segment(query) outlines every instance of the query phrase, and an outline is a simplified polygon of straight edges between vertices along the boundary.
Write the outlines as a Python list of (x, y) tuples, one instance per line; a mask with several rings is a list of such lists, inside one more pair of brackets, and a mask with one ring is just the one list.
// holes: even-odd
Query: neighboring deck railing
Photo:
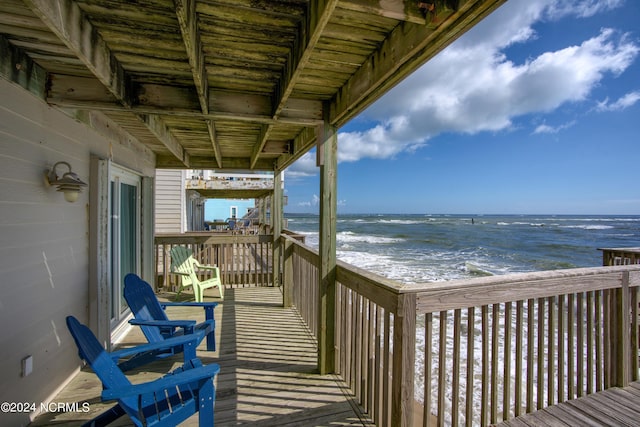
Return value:
[[(335, 328), (335, 348), (336, 370), (367, 413), (379, 426), (440, 425), (488, 425), (616, 385), (625, 385), (638, 378), (638, 290), (640, 286), (640, 265), (538, 272), (406, 286), (338, 261), (337, 269), (337, 303), (334, 325), (322, 325)], [(295, 305), (313, 333), (318, 334), (318, 253), (284, 236), (283, 279), (285, 300)]]
[(640, 246), (635, 248), (602, 248), (599, 250), (603, 251), (603, 265), (607, 266), (640, 264)]
[[(224, 287), (243, 286), (271, 286), (273, 279), (273, 260), (272, 235), (243, 235), (221, 234), (201, 232), (194, 232), (181, 234), (156, 234), (155, 239), (155, 246), (157, 265), (157, 275), (156, 286), (161, 287), (172, 288), (179, 284), (180, 277), (171, 273), (169, 252), (173, 246), (186, 246), (192, 249), (197, 260), (204, 264), (217, 265), (220, 269), (221, 279)], [(202, 279), (206, 279), (208, 272), (201, 271)]]

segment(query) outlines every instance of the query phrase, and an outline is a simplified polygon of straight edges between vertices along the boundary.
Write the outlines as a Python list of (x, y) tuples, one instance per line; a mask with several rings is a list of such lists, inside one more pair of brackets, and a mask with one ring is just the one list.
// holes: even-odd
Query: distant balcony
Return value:
[(218, 174), (207, 171), (199, 171), (202, 173), (188, 175), (188, 177), (185, 181), (185, 188), (188, 190), (195, 190), (205, 197), (244, 198), (256, 198), (265, 196), (273, 192), (274, 188), (274, 179), (273, 174)]

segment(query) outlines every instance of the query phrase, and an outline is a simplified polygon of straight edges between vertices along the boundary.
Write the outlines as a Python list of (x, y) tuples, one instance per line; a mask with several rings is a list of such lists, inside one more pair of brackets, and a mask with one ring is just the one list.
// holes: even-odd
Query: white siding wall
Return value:
[[(100, 134), (43, 103), (28, 92), (0, 78), (0, 378), (0, 402), (44, 402), (65, 382), (79, 365), (77, 351), (65, 323), (65, 316), (73, 315), (83, 322), (88, 323), (89, 289), (89, 199), (88, 190), (84, 191), (76, 203), (66, 203), (61, 193), (45, 186), (43, 170), (58, 161), (67, 161), (85, 182), (89, 182), (90, 155), (101, 156), (152, 177), (155, 159), (152, 153), (130, 137), (114, 130), (114, 125), (101, 115), (83, 117), (103, 129)], [(29, 421), (28, 414), (0, 414), (0, 425), (24, 425)], [(21, 359), (28, 355), (33, 356), (33, 374), (21, 378)]]
[(155, 227), (156, 233), (180, 233), (185, 231), (185, 218), (183, 217), (185, 198), (183, 170), (170, 170), (156, 169), (155, 202), (156, 206), (155, 213)]

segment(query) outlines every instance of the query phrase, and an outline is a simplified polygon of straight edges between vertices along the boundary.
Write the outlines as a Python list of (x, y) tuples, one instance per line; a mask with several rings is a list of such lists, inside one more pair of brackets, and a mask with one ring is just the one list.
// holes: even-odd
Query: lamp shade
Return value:
[[(68, 162), (57, 162), (47, 174), (47, 179), (50, 185), (54, 185), (57, 186), (57, 191), (64, 193), (65, 200), (69, 202), (73, 202), (77, 201), (79, 193), (80, 193), (82, 188), (88, 185), (82, 181), (76, 173), (72, 172), (71, 167)], [(61, 178), (58, 178), (56, 171), (57, 166), (61, 164), (66, 165), (69, 171), (63, 174)]]

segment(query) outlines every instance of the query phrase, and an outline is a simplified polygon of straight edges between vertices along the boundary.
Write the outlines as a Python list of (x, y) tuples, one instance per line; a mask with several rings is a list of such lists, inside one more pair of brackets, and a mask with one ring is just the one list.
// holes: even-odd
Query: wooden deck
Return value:
[(624, 426), (635, 427), (640, 425), (640, 382), (635, 382), (624, 388), (612, 388), (590, 395), (536, 411), (502, 423), (498, 425), (502, 427), (551, 426)]
[[(278, 288), (238, 288), (225, 291), (225, 301), (216, 308), (217, 336), (218, 351), (214, 353), (199, 350), (198, 355), (204, 363), (220, 363), (221, 371), (216, 381), (215, 423), (218, 427), (245, 424), (259, 426), (320, 426), (369, 425), (333, 375), (321, 376), (316, 373), (317, 348), (314, 341), (295, 310), (282, 308), (282, 294)], [(85, 367), (53, 401), (66, 403), (86, 401), (90, 403), (90, 412), (43, 414), (30, 425), (78, 425), (113, 405), (100, 402), (101, 385), (91, 370)], [(129, 377), (134, 383), (148, 381), (160, 376), (180, 363), (180, 358), (173, 358), (168, 362), (159, 362), (145, 366), (143, 370), (133, 371)], [(204, 318), (201, 310), (169, 308), (170, 318)], [(127, 335), (124, 345), (144, 342), (141, 334), (136, 328)], [(183, 425), (198, 425), (197, 415), (188, 420)], [(130, 425), (130, 420), (124, 416), (117, 425)]]

